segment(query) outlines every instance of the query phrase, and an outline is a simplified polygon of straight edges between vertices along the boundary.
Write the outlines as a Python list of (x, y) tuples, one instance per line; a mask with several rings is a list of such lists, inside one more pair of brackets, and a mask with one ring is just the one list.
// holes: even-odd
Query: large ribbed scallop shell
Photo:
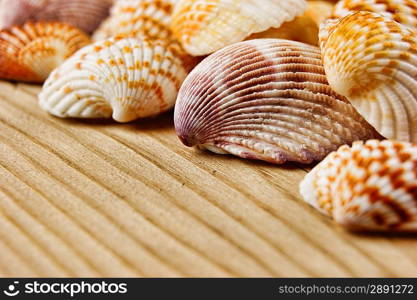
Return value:
[(265, 0), (261, 3), (257, 0), (180, 0), (175, 8), (172, 25), (173, 32), (184, 48), (190, 55), (199, 56), (209, 54), (233, 43), (242, 41), (252, 34), (268, 30), (270, 28), (278, 28), (285, 22), (292, 21), (295, 17), (303, 14), (306, 8), (306, 2), (303, 0)]
[(383, 141), (372, 140), (365, 143), (357, 141), (352, 147), (344, 146), (337, 151), (332, 153), (309, 173), (300, 185), (300, 191), (307, 202), (342, 225), (353, 230), (382, 231), (417, 231), (417, 145), (387, 140)]
[(175, 125), (178, 136), (185, 145), (202, 147), (218, 153), (230, 153), (244, 158), (257, 159), (279, 164), (289, 161), (308, 163), (322, 159), (330, 152), (345, 144), (349, 144), (354, 141), (379, 137), (375, 131), (355, 110), (345, 99), (333, 92), (327, 83), (318, 48), (297, 42), (271, 39), (261, 39), (238, 43), (227, 47), (208, 57), (191, 72), (181, 88), (175, 109)]
[(417, 33), (400, 24), (373, 13), (358, 12), (341, 20), (330, 35), (322, 50), (324, 66), (329, 83), (334, 90), (348, 99), (369, 123), (375, 127), (383, 136), (403, 141), (417, 142)]
[(171, 17), (175, 3), (179, 0), (118, 0), (112, 8), (110, 17), (106, 20), (94, 34), (93, 39), (97, 41), (106, 39), (113, 36), (120, 35), (124, 35), (134, 37), (144, 37), (156, 39), (163, 39), (167, 40), (172, 38), (172, 33), (170, 29), (171, 21)]
[(41, 107), (53, 115), (60, 117), (89, 118), (112, 118), (119, 122), (128, 122), (138, 118), (153, 116), (168, 110), (173, 107), (181, 84), (187, 73), (179, 52), (179, 45), (165, 43), (161, 41), (141, 40), (134, 38), (121, 38), (117, 37), (85, 47), (52, 73), (46, 82), (39, 97)]
[(88, 36), (78, 29), (69, 25), (55, 22), (50, 23), (44, 22), (28, 23), (22, 26), (0, 31), (0, 79), (4, 79), (33, 82), (43, 82), (53, 70), (79, 49), (89, 44), (90, 40)]
[(113, 0), (0, 0), (0, 28), (9, 28), (16, 25), (20, 25), (28, 21), (56, 21), (70, 24), (81, 29), (89, 34), (96, 29), (109, 13)]

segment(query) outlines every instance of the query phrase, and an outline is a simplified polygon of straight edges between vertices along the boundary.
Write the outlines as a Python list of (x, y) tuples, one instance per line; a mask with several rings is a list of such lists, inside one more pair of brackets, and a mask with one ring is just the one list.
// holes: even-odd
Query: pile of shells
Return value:
[(371, 231), (417, 231), (417, 144), (417, 106), (417, 0), (218, 0), (0, 0), (0, 79), (44, 83), (39, 99), (41, 108), (53, 115), (62, 118), (111, 118), (118, 122), (129, 122), (137, 119), (155, 116), (174, 108), (174, 122), (176, 133), (183, 144), (219, 154), (231, 154), (245, 159), (260, 160), (275, 164), (294, 162), (300, 164), (319, 163), (307, 176), (300, 186), (301, 195), (310, 204), (348, 229)]

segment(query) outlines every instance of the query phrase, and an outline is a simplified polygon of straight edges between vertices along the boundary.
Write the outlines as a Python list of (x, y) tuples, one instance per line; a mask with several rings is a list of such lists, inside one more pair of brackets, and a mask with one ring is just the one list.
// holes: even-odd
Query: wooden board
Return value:
[(349, 233), (338, 227), (303, 202), (298, 193), (298, 184), (308, 170), (294, 166), (280, 167), (197, 151), (182, 146), (175, 135), (170, 114), (154, 119), (122, 125), (109, 122), (62, 120), (46, 115), (37, 105), (38, 86), (0, 82), (0, 276), (150, 276), (155, 277), (186, 276), (257, 277), (272, 276), (417, 276), (417, 236), (358, 235)]

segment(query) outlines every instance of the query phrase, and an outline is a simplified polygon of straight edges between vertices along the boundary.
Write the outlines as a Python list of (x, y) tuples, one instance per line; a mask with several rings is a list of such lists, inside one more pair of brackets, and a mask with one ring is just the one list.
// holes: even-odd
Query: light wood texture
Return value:
[(195, 276), (247, 277), (260, 276), (417, 276), (417, 240), (415, 236), (375, 236), (351, 234), (336, 226), (302, 201), (298, 193), (298, 184), (308, 170), (294, 166), (282, 167), (201, 152), (182, 146), (175, 135), (170, 114), (158, 118), (123, 125), (110, 122), (63, 120), (49, 116), (38, 107), (36, 96), (40, 89), (38, 86), (0, 82), (0, 276), (103, 276), (107, 277), (144, 276), (148, 277)]

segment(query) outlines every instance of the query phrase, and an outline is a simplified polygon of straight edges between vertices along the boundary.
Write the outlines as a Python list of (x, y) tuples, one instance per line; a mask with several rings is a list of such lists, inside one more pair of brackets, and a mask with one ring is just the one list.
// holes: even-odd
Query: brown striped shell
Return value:
[(179, 2), (175, 7), (172, 23), (172, 29), (176, 37), (181, 43), (184, 49), (190, 54), (196, 56), (206, 55), (214, 52), (228, 45), (244, 40), (252, 34), (265, 31), (271, 28), (279, 28), (283, 23), (291, 21), (297, 16), (302, 15), (306, 8), (306, 4), (305, 0), (265, 0), (261, 3), (257, 0), (179, 0)]
[(55, 22), (50, 23), (46, 22), (38, 22), (36, 23), (27, 23), (22, 26), (0, 31), (0, 79), (34, 82), (43, 82), (53, 70), (79, 49), (89, 44), (90, 40), (88, 36), (78, 29), (69, 25)]
[(112, 118), (119, 122), (127, 122), (137, 119), (156, 115), (172, 108), (181, 84), (187, 75), (187, 70), (181, 58), (179, 45), (157, 41), (115, 37), (83, 48), (53, 72), (45, 83), (39, 97), (41, 107), (53, 115), (60, 117), (87, 118)]
[(352, 147), (344, 146), (337, 151), (332, 153), (306, 176), (300, 186), (300, 191), (306, 202), (332, 218), (338, 223), (352, 230), (379, 231), (417, 231), (417, 145), (408, 143), (386, 140), (382, 141), (372, 140), (365, 143), (361, 142), (354, 143)]
[(342, 19), (334, 28), (322, 50), (323, 62), (328, 80), (332, 88), (338, 93), (346, 97), (368, 122), (372, 125), (385, 137), (408, 142), (417, 142), (417, 33), (400, 24), (373, 13), (363, 12), (358, 12)]
[(345, 99), (332, 91), (327, 82), (320, 57), (320, 50), (316, 47), (292, 41), (273, 39), (261, 39), (238, 43), (227, 47), (209, 56), (192, 71), (181, 88), (175, 108), (175, 124), (177, 135), (186, 146), (195, 146), (224, 154), (229, 153), (244, 158), (257, 159), (279, 164), (289, 161), (308, 163), (322, 159), (330, 152), (345, 144), (350, 144), (354, 141), (378, 137), (377, 133), (355, 110)]
[(118, 0), (112, 8), (110, 17), (106, 20), (94, 34), (93, 39), (97, 41), (106, 39), (113, 36), (120, 35), (135, 37), (143, 37), (155, 39), (172, 39), (172, 33), (170, 29), (171, 17), (175, 3), (179, 0)]
[(63, 23), (67, 23), (79, 28), (88, 33), (93, 32), (108, 15), (113, 0), (0, 0), (0, 28), (10, 28), (10, 27), (23, 24), (29, 21), (55, 21)]

